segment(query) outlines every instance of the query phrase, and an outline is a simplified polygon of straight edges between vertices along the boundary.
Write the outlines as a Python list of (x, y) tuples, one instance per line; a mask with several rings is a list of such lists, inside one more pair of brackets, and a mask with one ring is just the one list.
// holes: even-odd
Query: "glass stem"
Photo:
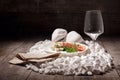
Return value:
[(96, 40), (93, 40), (93, 48), (94, 48), (93, 52), (94, 54), (96, 50), (95, 49), (96, 44), (95, 46), (96, 43)]

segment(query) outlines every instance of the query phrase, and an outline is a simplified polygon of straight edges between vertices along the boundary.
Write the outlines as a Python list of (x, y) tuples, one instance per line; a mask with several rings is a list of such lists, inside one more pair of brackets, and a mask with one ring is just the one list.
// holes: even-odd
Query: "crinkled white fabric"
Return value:
[[(32, 64), (28, 64), (26, 65), (28, 69), (31, 69), (40, 73), (49, 74), (56, 74), (73, 75), (86, 75), (86, 74), (88, 75), (104, 73), (109, 70), (112, 69), (113, 60), (110, 54), (106, 53), (104, 48), (97, 43), (95, 43), (95, 46), (92, 41), (85, 41), (86, 45), (87, 43), (89, 47), (91, 52), (90, 54), (84, 55), (79, 57), (79, 56), (68, 57), (64, 57), (58, 58), (53, 61), (40, 64), (39, 65), (39, 66), (34, 65)], [(43, 53), (48, 54), (43, 50), (50, 47), (51, 43), (51, 41), (47, 40), (43, 42), (39, 42), (34, 45), (36, 46), (31, 47), (29, 52), (27, 53), (38, 53), (45, 52)]]
[(80, 34), (75, 31), (71, 31), (67, 34), (66, 38), (66, 42), (80, 42), (84, 41)]
[(60, 39), (65, 39), (65, 38), (67, 34), (67, 30), (60, 28), (58, 28), (54, 30), (52, 34), (52, 41), (56, 41), (55, 42), (62, 40)]
[(35, 45), (30, 48), (29, 52), (26, 53), (30, 54), (32, 53), (39, 54), (47, 54), (46, 51), (47, 50), (49, 50), (51, 46), (53, 43), (53, 42), (49, 40), (44, 40), (46, 41), (40, 41), (35, 44)]

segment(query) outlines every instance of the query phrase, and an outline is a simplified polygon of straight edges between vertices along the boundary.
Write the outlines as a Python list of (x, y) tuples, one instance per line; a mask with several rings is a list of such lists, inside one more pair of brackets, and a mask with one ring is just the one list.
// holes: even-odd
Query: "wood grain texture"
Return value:
[(44, 76), (40, 74), (32, 71), (28, 77), (27, 80), (44, 80), (43, 77)]
[[(105, 79), (109, 79), (110, 76), (111, 78), (111, 80), (119, 80), (120, 78), (119, 74), (119, 70), (118, 67), (119, 69), (118, 65), (119, 67), (120, 58), (120, 54), (117, 52), (120, 51), (119, 47), (115, 47), (118, 46), (120, 43), (120, 42), (118, 43), (116, 45), (116, 42), (118, 42), (119, 38), (117, 39), (118, 38), (113, 39), (115, 38), (107, 38), (102, 40), (103, 45), (108, 52), (110, 54), (111, 54), (114, 59), (115, 69), (114, 70), (110, 72), (105, 75), (104, 74)], [(117, 50), (114, 50), (115, 49)], [(119, 77), (118, 78), (118, 76), (119, 76)]]
[[(85, 0), (44, 0), (4, 0), (0, 0), (0, 21), (1, 21), (0, 25), (2, 29), (0, 29), (0, 35), (4, 37), (9, 36), (17, 36), (34, 35), (47, 34), (51, 34), (54, 29), (59, 27), (67, 29), (69, 31), (74, 30), (80, 33), (81, 34), (83, 34), (84, 21), (85, 11), (88, 10), (98, 9), (102, 11), (104, 21), (105, 31), (104, 35), (110, 36), (112, 35), (116, 35), (120, 34), (120, 30), (119, 32), (120, 26), (120, 0), (91, 0), (93, 1)], [(8, 33), (6, 33), (6, 29), (7, 27), (7, 31)], [(9, 32), (11, 34), (8, 34)]]
[[(8, 61), (12, 59), (17, 53), (26, 51), (29, 47), (30, 49), (30, 47), (32, 43), (33, 42), (28, 43), (25, 43), (21, 45), (19, 46), (21, 47), (19, 47), (15, 50), (13, 51), (9, 51), (3, 54), (7, 55), (9, 56), (5, 57), (4, 62), (3, 60), (0, 64), (1, 65), (0, 72), (3, 74), (0, 74), (0, 80), (10, 80), (8, 79), (15, 80), (21, 80), (21, 78), (26, 79), (26, 78), (30, 72), (31, 71), (27, 71), (24, 67), (20, 66), (15, 66), (8, 63)], [(10, 46), (14, 49), (15, 49), (14, 44), (13, 44)], [(18, 44), (19, 45), (19, 41)], [(14, 77), (11, 77), (12, 76)]]
[[(109, 53), (114, 57), (115, 69), (111, 70), (113, 71), (108, 72), (105, 74), (101, 75), (85, 76), (71, 76), (55, 75), (46, 75), (37, 73), (30, 70), (26, 70), (26, 68), (22, 66), (16, 65), (12, 65), (7, 62), (14, 57), (16, 53), (20, 52), (24, 52), (28, 51), (29, 48), (33, 45), (34, 45), (34, 43), (40, 40), (43, 40), (39, 38), (35, 39), (33, 39), (17, 41), (6, 42), (2, 42), (0, 46), (0, 50), (2, 54), (0, 57), (0, 63), (1, 61), (0, 66), (1, 66), (0, 69), (0, 80), (22, 80), (20, 79), (25, 80), (120, 80), (120, 63), (119, 65), (120, 60), (120, 56), (119, 51), (120, 51), (119, 46), (120, 42), (120, 38), (112, 38), (108, 37), (110, 38), (102, 38), (98, 39), (101, 41), (98, 41), (108, 52)], [(5, 56), (5, 55), (7, 56), (2, 58), (2, 56)]]
[(1, 65), (2, 63), (7, 56), (11, 54), (11, 52), (15, 51), (16, 49), (20, 47), (23, 43), (22, 41), (6, 41), (8, 42), (2, 41), (4, 42), (0, 42), (0, 59)]

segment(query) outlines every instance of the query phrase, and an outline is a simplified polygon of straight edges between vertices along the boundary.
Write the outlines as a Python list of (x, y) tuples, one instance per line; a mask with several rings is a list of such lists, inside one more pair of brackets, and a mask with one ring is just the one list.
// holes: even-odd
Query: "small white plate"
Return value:
[(46, 49), (45, 52), (52, 53), (60, 53), (60, 56), (58, 57), (65, 57), (70, 56), (68, 57), (78, 56), (85, 55), (89, 53), (90, 53), (90, 51), (87, 45), (78, 43), (86, 48), (85, 49), (84, 51), (73, 52), (69, 53), (71, 52), (61, 51), (53, 51), (51, 47), (55, 44), (54, 43), (50, 46), (48, 46), (50, 47)]

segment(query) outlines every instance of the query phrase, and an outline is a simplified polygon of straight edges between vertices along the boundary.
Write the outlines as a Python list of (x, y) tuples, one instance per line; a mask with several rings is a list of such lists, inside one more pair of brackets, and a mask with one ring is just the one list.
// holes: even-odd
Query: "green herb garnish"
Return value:
[(77, 47), (75, 43), (74, 46), (70, 47), (64, 47), (64, 51), (72, 53), (73, 52), (77, 52)]

